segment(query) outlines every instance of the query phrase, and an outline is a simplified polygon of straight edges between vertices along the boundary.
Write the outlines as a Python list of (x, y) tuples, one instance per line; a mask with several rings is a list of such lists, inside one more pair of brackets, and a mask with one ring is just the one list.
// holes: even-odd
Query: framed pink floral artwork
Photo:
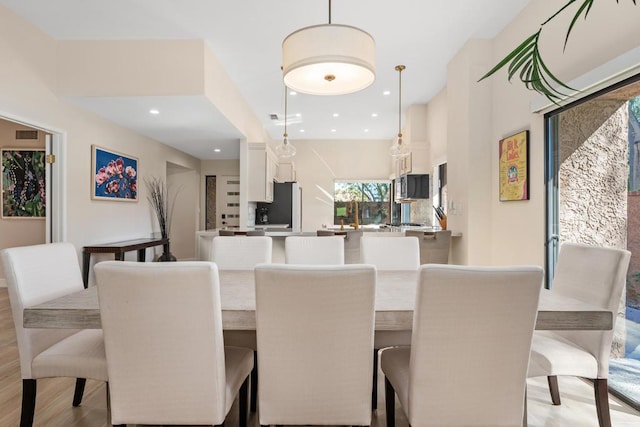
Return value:
[(98, 200), (110, 200), (136, 202), (138, 201), (138, 193), (137, 188), (138, 178), (138, 159), (115, 151), (94, 145), (92, 145), (92, 183), (91, 198)]

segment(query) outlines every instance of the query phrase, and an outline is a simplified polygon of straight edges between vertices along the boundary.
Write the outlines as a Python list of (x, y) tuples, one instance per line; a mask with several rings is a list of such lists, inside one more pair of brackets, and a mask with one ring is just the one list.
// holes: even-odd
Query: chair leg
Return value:
[(372, 409), (373, 411), (377, 410), (377, 405), (378, 395), (377, 391), (378, 387), (377, 388), (378, 368), (378, 349), (374, 348), (373, 353), (373, 376), (372, 399)]
[(77, 407), (81, 404), (85, 387), (86, 383), (86, 379), (84, 378), (77, 378), (75, 388), (73, 402), (73, 407)]
[(239, 427), (247, 427), (248, 417), (248, 411), (249, 389), (249, 375), (244, 381), (239, 391)]
[(251, 412), (256, 412), (257, 406), (257, 392), (258, 386), (257, 357), (257, 353), (258, 352), (254, 351), (254, 366), (251, 372), (251, 389), (250, 404), (250, 408)]
[(595, 379), (594, 384), (595, 398), (597, 414), (600, 427), (611, 427), (611, 423), (609, 406), (608, 397), (608, 390), (607, 379)]
[(557, 378), (557, 376), (549, 376), (547, 377), (552, 403), (554, 405), (560, 405), (561, 403)]
[(385, 376), (385, 399), (386, 419), (386, 423), (387, 427), (395, 427), (395, 392), (389, 380)]
[(22, 403), (21, 414), (20, 427), (31, 427), (33, 424), (36, 400), (36, 379), (23, 379), (23, 388)]

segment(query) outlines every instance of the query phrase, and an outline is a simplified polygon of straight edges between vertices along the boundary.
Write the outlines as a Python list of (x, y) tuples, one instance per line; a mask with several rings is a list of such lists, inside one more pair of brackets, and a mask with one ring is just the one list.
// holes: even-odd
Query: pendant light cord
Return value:
[(327, 23), (331, 24), (332, 22), (331, 7), (332, 3), (331, 0), (329, 0), (329, 22)]
[(398, 112), (399, 110), (398, 119), (398, 137), (400, 138), (402, 137), (401, 126), (401, 116), (402, 94), (402, 72), (406, 67), (403, 65), (399, 65), (394, 68), (399, 72), (399, 95)]
[(284, 135), (283, 135), (285, 139), (288, 137), (287, 128), (287, 100), (288, 98), (287, 93), (288, 89), (286, 85), (285, 84), (284, 91), (284, 109), (285, 113), (284, 122)]

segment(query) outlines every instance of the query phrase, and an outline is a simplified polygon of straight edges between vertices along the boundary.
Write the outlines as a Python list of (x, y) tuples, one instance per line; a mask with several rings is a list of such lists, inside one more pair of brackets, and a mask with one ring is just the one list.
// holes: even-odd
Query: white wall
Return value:
[[(139, 185), (139, 201), (135, 203), (90, 200), (92, 174), (91, 170), (91, 145), (95, 144), (128, 154), (138, 158), (140, 179), (152, 175), (165, 178), (167, 161), (199, 172), (200, 166), (199, 160), (179, 151), (129, 131), (65, 102), (56, 96), (56, 78), (55, 69), (57, 45), (55, 41), (14, 13), (0, 5), (0, 61), (3, 65), (0, 69), (0, 115), (19, 117), (28, 122), (36, 122), (62, 131), (67, 155), (66, 169), (67, 195), (66, 205), (67, 215), (67, 227), (66, 240), (74, 244), (79, 252), (84, 245), (147, 236), (153, 231), (152, 212), (146, 199), (147, 193), (143, 185)], [(126, 259), (135, 259), (135, 253), (130, 253)], [(198, 206), (193, 206), (194, 213)]]
[(198, 205), (200, 189), (199, 171), (172, 164), (167, 162), (167, 185), (169, 197), (169, 202), (175, 200), (173, 207), (170, 234), (170, 249), (172, 253), (179, 260), (191, 260), (195, 259), (195, 232), (197, 231), (199, 219), (196, 210), (193, 208)]
[(325, 224), (329, 225), (333, 224), (333, 200), (334, 180), (339, 179), (389, 179), (391, 172), (391, 164), (388, 152), (390, 141), (378, 140), (351, 140), (347, 141), (333, 140), (293, 140), (293, 144), (297, 149), (297, 153), (294, 159), (297, 176), (297, 180), (302, 188), (302, 231), (315, 231)]

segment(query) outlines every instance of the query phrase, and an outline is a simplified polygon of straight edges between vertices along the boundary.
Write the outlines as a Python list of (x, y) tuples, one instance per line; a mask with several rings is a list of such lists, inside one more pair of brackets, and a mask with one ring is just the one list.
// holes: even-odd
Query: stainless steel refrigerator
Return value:
[(258, 209), (264, 207), (268, 207), (268, 224), (289, 224), (288, 230), (295, 232), (301, 232), (302, 206), (302, 190), (297, 182), (286, 182), (284, 183), (274, 183), (274, 194), (272, 203), (258, 203)]

